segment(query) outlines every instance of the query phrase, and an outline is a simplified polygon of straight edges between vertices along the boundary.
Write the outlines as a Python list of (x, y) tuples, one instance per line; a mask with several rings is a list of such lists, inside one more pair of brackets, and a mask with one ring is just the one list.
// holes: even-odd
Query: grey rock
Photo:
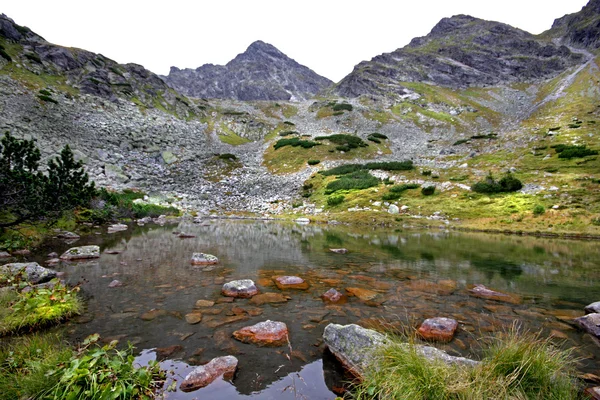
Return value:
[(575, 324), (577, 325), (592, 335), (596, 338), (600, 339), (600, 313), (591, 313), (584, 316), (574, 319)]
[(99, 246), (95, 245), (90, 245), (86, 246), (75, 247), (70, 249), (63, 253), (60, 257), (61, 260), (77, 260), (99, 258), (100, 256), (100, 250)]
[(123, 283), (121, 281), (117, 280), (114, 280), (110, 282), (108, 286), (110, 288), (114, 288), (123, 286)]
[(248, 298), (258, 294), (258, 290), (255, 285), (253, 281), (249, 279), (245, 279), (243, 280), (238, 280), (229, 282), (224, 284), (222, 290), (223, 295), (230, 297)]
[(128, 226), (124, 224), (112, 224), (114, 225), (110, 225), (107, 229), (107, 233), (115, 233), (121, 231), (127, 230), (128, 228)]
[(79, 239), (80, 237), (80, 236), (72, 232), (67, 231), (63, 231), (58, 234), (57, 233), (57, 238), (70, 240), (75, 239)]
[(584, 310), (585, 310), (586, 314), (595, 313), (600, 313), (600, 301), (596, 302), (594, 302), (586, 306)]
[(206, 386), (213, 382), (213, 381), (222, 375), (226, 379), (232, 379), (237, 368), (238, 362), (236, 357), (228, 355), (229, 356), (220, 357), (213, 359), (205, 365), (197, 367), (185, 377), (184, 381), (180, 384), (180, 389), (185, 392), (193, 391)]
[(34, 262), (28, 263), (11, 263), (0, 266), (0, 274), (5, 275), (9, 274), (12, 275), (23, 274), (27, 282), (34, 284), (38, 284), (48, 282), (57, 276), (57, 272), (53, 270), (45, 268)]
[(194, 265), (209, 265), (216, 264), (220, 261), (219, 260), (216, 256), (210, 254), (202, 253), (193, 253), (192, 257), (191, 262)]
[(388, 209), (388, 213), (393, 214), (398, 214), (400, 210), (399, 211), (399, 207), (397, 205), (391, 204)]
[(10, 258), (11, 256), (8, 252), (4, 251), (0, 251), (0, 259), (3, 258)]

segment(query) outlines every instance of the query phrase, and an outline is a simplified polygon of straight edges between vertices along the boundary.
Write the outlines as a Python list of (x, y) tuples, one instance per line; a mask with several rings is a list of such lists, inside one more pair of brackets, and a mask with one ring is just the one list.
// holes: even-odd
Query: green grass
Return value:
[(569, 350), (563, 350), (554, 346), (549, 339), (543, 339), (538, 335), (513, 330), (505, 334), (490, 340), (484, 352), (485, 356), (477, 366), (472, 367), (446, 364), (440, 361), (428, 361), (419, 354), (413, 342), (396, 339), (376, 352), (376, 356), (370, 367), (366, 369), (365, 380), (354, 389), (353, 399), (459, 400), (500, 399), (540, 399), (569, 400), (582, 398), (580, 393), (581, 387), (575, 376), (575, 362)]
[(220, 140), (224, 143), (236, 146), (248, 143), (252, 140), (240, 136), (232, 130), (225, 125), (225, 123), (220, 123), (220, 129), (217, 134)]

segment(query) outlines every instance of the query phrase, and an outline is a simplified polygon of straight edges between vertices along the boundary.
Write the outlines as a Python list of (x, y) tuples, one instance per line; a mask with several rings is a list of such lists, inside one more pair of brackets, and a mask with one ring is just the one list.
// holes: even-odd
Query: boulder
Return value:
[(53, 270), (45, 268), (34, 262), (28, 263), (11, 263), (0, 266), (0, 275), (12, 275), (23, 274), (24, 279), (31, 284), (38, 284), (50, 281), (57, 276), (57, 272)]
[(293, 289), (306, 290), (309, 286), (307, 282), (303, 279), (299, 277), (295, 276), (273, 276), (273, 280), (278, 288), (281, 290), (289, 289)]
[(511, 294), (507, 294), (489, 289), (483, 285), (479, 284), (468, 290), (469, 294), (475, 297), (498, 301), (507, 302), (513, 304), (519, 304), (523, 301), (519, 296)]
[(180, 384), (180, 389), (185, 392), (189, 392), (206, 386), (213, 382), (216, 379), (221, 376), (225, 379), (232, 379), (237, 368), (238, 361), (236, 357), (230, 355), (212, 359), (210, 362), (202, 366), (197, 367), (185, 377), (184, 381)]
[(202, 253), (193, 253), (192, 257), (191, 262), (194, 265), (212, 265), (216, 264), (220, 261), (219, 260), (216, 256), (208, 254)]
[(338, 248), (334, 249), (330, 248), (329, 250), (337, 254), (344, 254), (348, 253), (348, 250), (344, 248)]
[(581, 317), (574, 319), (574, 322), (580, 327), (595, 337), (600, 339), (600, 313), (592, 313)]
[(368, 289), (353, 287), (349, 287), (345, 289), (348, 292), (352, 295), (357, 297), (361, 300), (364, 301), (369, 301), (373, 299), (378, 296), (378, 293), (374, 291)]
[(388, 209), (388, 213), (393, 214), (398, 214), (400, 210), (399, 209), (397, 205), (391, 204)]
[(600, 313), (600, 301), (589, 304), (589, 305), (586, 306), (584, 310), (585, 310), (586, 314), (595, 313)]
[(242, 280), (238, 280), (229, 282), (224, 284), (222, 288), (222, 294), (229, 297), (245, 298), (249, 298), (257, 294), (258, 294), (258, 290), (253, 281), (249, 279)]
[(284, 345), (288, 342), (288, 336), (289, 332), (285, 323), (281, 322), (267, 320), (241, 329), (233, 332), (233, 337), (241, 342), (254, 344), (263, 347), (276, 347)]
[(107, 233), (115, 233), (121, 231), (127, 230), (128, 228), (128, 226), (124, 224), (112, 224), (114, 225), (110, 225), (107, 229)]
[(422, 323), (417, 332), (418, 332), (419, 336), (426, 340), (444, 342), (448, 342), (452, 340), (456, 331), (458, 324), (456, 320), (450, 318), (440, 317), (427, 319)]
[(4, 251), (0, 251), (0, 259), (5, 258), (10, 258), (11, 256), (8, 252)]
[[(329, 349), (344, 366), (351, 373), (361, 380), (365, 375), (365, 371), (372, 366), (376, 352), (379, 347), (390, 343), (386, 336), (376, 331), (364, 328), (354, 324), (347, 325), (329, 324), (325, 329), (323, 335), (324, 342)], [(445, 352), (436, 348), (428, 346), (408, 344), (407, 342), (406, 346), (413, 346), (418, 353), (429, 360), (441, 361), (450, 364), (459, 364), (473, 366), (479, 362), (467, 358), (450, 356)]]
[(100, 257), (100, 250), (99, 246), (95, 245), (89, 245), (85, 246), (75, 247), (68, 250), (60, 256), (60, 260), (72, 260), (91, 259)]
[(334, 303), (341, 304), (346, 302), (347, 300), (347, 296), (339, 292), (335, 289), (331, 288), (321, 296), (324, 302), (329, 303)]
[(116, 280), (111, 281), (108, 286), (110, 288), (114, 288), (123, 286), (123, 283), (121, 281), (114, 279)]
[(72, 240), (81, 238), (80, 237), (80, 236), (72, 232), (67, 231), (63, 231), (59, 233), (58, 233), (56, 237), (62, 239)]

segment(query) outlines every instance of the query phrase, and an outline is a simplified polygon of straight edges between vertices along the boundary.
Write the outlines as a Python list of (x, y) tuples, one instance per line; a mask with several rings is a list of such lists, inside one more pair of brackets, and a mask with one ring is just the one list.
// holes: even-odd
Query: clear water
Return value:
[[(231, 399), (242, 397), (265, 399), (334, 399), (345, 379), (336, 362), (325, 350), (320, 338), (327, 323), (357, 323), (373, 327), (417, 327), (423, 319), (438, 316), (454, 317), (460, 324), (459, 332), (451, 344), (437, 345), (452, 354), (478, 357), (479, 338), (507, 329), (516, 321), (527, 330), (564, 336), (565, 345), (577, 347), (576, 354), (583, 357), (581, 371), (599, 373), (599, 349), (590, 337), (569, 325), (569, 319), (583, 314), (583, 306), (600, 299), (600, 256), (599, 243), (525, 237), (434, 231), (360, 229), (336, 226), (283, 224), (275, 222), (213, 220), (201, 224), (183, 223), (179, 225), (132, 227), (127, 231), (109, 235), (104, 233), (84, 238), (71, 245), (58, 241), (49, 242), (36, 261), (42, 263), (48, 251), (61, 252), (74, 245), (99, 244), (102, 250), (121, 250), (120, 254), (103, 254), (99, 260), (62, 264), (55, 268), (65, 272), (68, 283), (80, 284), (87, 301), (87, 313), (67, 325), (70, 340), (77, 341), (97, 332), (107, 341), (114, 339), (135, 344), (140, 364), (159, 357), (163, 366), (171, 371), (167, 385), (176, 380), (179, 384), (193, 367), (219, 356), (233, 354), (239, 359), (238, 372), (232, 382), (220, 381), (190, 394), (177, 391), (165, 393), (167, 399)], [(200, 299), (220, 301), (222, 283), (238, 279), (254, 279), (261, 292), (282, 292), (270, 281), (273, 275), (297, 275), (308, 281), (311, 287), (305, 291), (284, 291), (291, 299), (283, 304), (251, 305), (248, 299), (237, 299), (232, 303), (219, 303), (209, 309), (216, 315), (204, 313), (202, 322), (190, 326), (183, 317), (194, 310), (195, 302)], [(235, 341), (231, 336), (232, 331), (267, 319), (286, 322), (290, 333), (291, 347), (263, 348)], [(332, 286), (341, 291), (350, 286), (378, 291), (378, 297), (368, 303), (352, 296), (345, 305), (326, 306), (319, 297)], [(467, 289), (472, 284), (483, 284), (493, 289), (521, 296), (524, 301), (516, 305), (471, 297)], [(190, 258), (195, 251), (216, 255), (221, 260), (217, 266), (203, 267), (191, 265)], [(455, 281), (456, 289), (451, 293), (437, 291), (436, 283), (447, 280)], [(174, 345), (182, 346), (172, 354), (161, 357), (156, 351)], [(159, 310), (155, 319), (147, 321), (140, 317), (151, 310)], [(114, 288), (107, 287), (114, 278), (122, 281), (126, 286)], [(194, 234), (195, 238), (179, 239), (173, 231)], [(332, 253), (329, 249), (343, 247), (350, 251), (344, 255)], [(245, 315), (243, 320), (226, 323), (235, 313)]]

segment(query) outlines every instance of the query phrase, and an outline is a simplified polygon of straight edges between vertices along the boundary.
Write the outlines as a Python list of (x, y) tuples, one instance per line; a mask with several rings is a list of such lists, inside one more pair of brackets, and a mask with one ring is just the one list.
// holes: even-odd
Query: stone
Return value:
[(85, 246), (75, 247), (68, 250), (60, 256), (60, 260), (66, 260), (70, 261), (73, 260), (92, 259), (100, 257), (100, 250), (99, 246), (95, 245), (89, 245)]
[(124, 224), (112, 224), (114, 225), (110, 225), (107, 229), (107, 233), (115, 233), (121, 231), (127, 230), (128, 228), (128, 226)]
[(584, 391), (585, 395), (590, 399), (596, 400), (600, 400), (600, 387), (597, 386), (595, 387), (586, 388)]
[(110, 288), (114, 288), (123, 286), (123, 283), (121, 281), (117, 280), (114, 280), (110, 282), (108, 286)]
[(284, 303), (288, 301), (288, 297), (278, 293), (267, 292), (269, 293), (265, 293), (256, 295), (251, 298), (250, 303), (258, 306), (269, 303)]
[(334, 288), (330, 288), (329, 290), (322, 295), (321, 296), (324, 302), (329, 303), (344, 304), (347, 300), (347, 296), (339, 292), (335, 289)]
[(80, 237), (80, 236), (72, 232), (67, 231), (63, 231), (58, 234), (57, 235), (56, 237), (60, 239), (68, 239), (70, 240), (75, 239), (79, 239)]
[(52, 252), (48, 254), (47, 257), (50, 258), (57, 258), (59, 256), (58, 253), (54, 252)]
[(0, 251), (0, 259), (3, 258), (10, 258), (11, 256), (8, 252), (4, 251)]
[(344, 248), (338, 248), (334, 249), (330, 248), (329, 250), (334, 253), (339, 254), (344, 254), (348, 253), (348, 250)]
[(388, 209), (388, 213), (391, 214), (398, 214), (399, 212), (400, 211), (398, 206), (393, 204), (391, 204)]
[(28, 283), (35, 284), (39, 284), (47, 282), (58, 276), (56, 271), (41, 266), (35, 262), (31, 262), (29, 263), (11, 263), (0, 266), (0, 275), (13, 275), (22, 274), (24, 278)]
[(26, 249), (19, 249), (21, 250), (16, 250), (12, 252), (12, 255), (19, 255), (23, 256), (30, 255), (31, 253), (31, 251)]
[(442, 342), (444, 343), (452, 340), (456, 331), (458, 324), (456, 320), (450, 318), (440, 317), (426, 319), (417, 330), (420, 337), (426, 340)]
[(200, 313), (190, 313), (185, 315), (185, 319), (188, 324), (193, 325), (198, 323), (202, 321), (202, 314)]
[(254, 344), (263, 347), (276, 347), (284, 345), (288, 342), (288, 337), (289, 333), (286, 324), (282, 322), (268, 320), (241, 329), (233, 332), (233, 337), (241, 342)]
[[(344, 325), (334, 324), (330, 324), (325, 327), (323, 335), (323, 340), (329, 349), (348, 371), (356, 377), (362, 379), (365, 375), (365, 371), (371, 367), (377, 350), (382, 346), (390, 344), (390, 342), (385, 335), (373, 330), (364, 328), (354, 324)], [(445, 352), (436, 348), (428, 346), (409, 344), (407, 342), (406, 346), (413, 346), (417, 352), (428, 360), (438, 360), (450, 364), (458, 364), (470, 366), (478, 365), (478, 362), (467, 358), (450, 356)]]
[(168, 165), (172, 164), (178, 161), (178, 159), (172, 152), (168, 151), (163, 151), (162, 153), (161, 151), (161, 156), (164, 163)]
[(186, 232), (182, 232), (177, 235), (180, 238), (194, 238), (197, 236), (193, 234), (184, 233)]
[(162, 348), (158, 348), (155, 350), (158, 358), (166, 358), (170, 357), (176, 353), (181, 351), (183, 350), (183, 346), (179, 345), (174, 345)]
[(379, 295), (378, 293), (368, 289), (353, 287), (349, 287), (345, 289), (345, 290), (351, 294), (353, 296), (357, 297), (361, 300), (363, 301), (367, 301), (372, 300)]
[(310, 223), (310, 219), (302, 217), (303, 218), (298, 218), (294, 221), (297, 223), (302, 224), (308, 224)]
[(600, 313), (600, 301), (596, 302), (594, 302), (586, 306), (584, 309), (586, 313), (586, 314), (595, 313)]
[(299, 277), (295, 276), (274, 276), (272, 278), (276, 285), (280, 290), (291, 289), (306, 290), (309, 286), (307, 282), (303, 279)]
[(212, 265), (216, 264), (220, 261), (219, 260), (216, 256), (208, 254), (202, 253), (193, 253), (192, 257), (191, 262), (194, 265)]
[(231, 323), (249, 319), (244, 315), (232, 315), (234, 316), (222, 317), (214, 316), (208, 317), (204, 320), (203, 324), (210, 328), (217, 328)]
[(523, 300), (518, 296), (504, 293), (496, 291), (489, 289), (483, 285), (479, 284), (468, 290), (469, 294), (475, 297), (498, 301), (507, 302), (513, 304), (520, 304)]
[(574, 319), (575, 324), (583, 329), (592, 335), (596, 338), (600, 338), (600, 313), (593, 313)]
[(449, 295), (453, 293), (457, 288), (457, 283), (452, 280), (442, 280), (438, 282), (434, 282), (418, 279), (420, 280), (411, 280), (409, 284), (410, 288), (413, 290), (421, 291), (429, 293), (434, 293), (440, 295)]
[(222, 294), (229, 297), (244, 298), (249, 298), (258, 294), (258, 290), (253, 281), (249, 279), (245, 279), (243, 280), (238, 280), (229, 282), (224, 284), (222, 288)]
[(185, 392), (190, 392), (206, 386), (208, 385), (221, 376), (225, 379), (229, 380), (233, 378), (238, 365), (238, 361), (236, 357), (229, 355), (212, 359), (210, 362), (202, 366), (197, 367), (185, 377), (184, 381), (180, 384), (180, 389)]
[(202, 300), (197, 300), (195, 304), (195, 307), (199, 308), (210, 307), (214, 306), (215, 302), (214, 301), (204, 300), (200, 299)]
[(146, 321), (151, 321), (161, 316), (165, 316), (169, 314), (166, 310), (154, 309), (144, 313), (139, 317), (143, 320)]

